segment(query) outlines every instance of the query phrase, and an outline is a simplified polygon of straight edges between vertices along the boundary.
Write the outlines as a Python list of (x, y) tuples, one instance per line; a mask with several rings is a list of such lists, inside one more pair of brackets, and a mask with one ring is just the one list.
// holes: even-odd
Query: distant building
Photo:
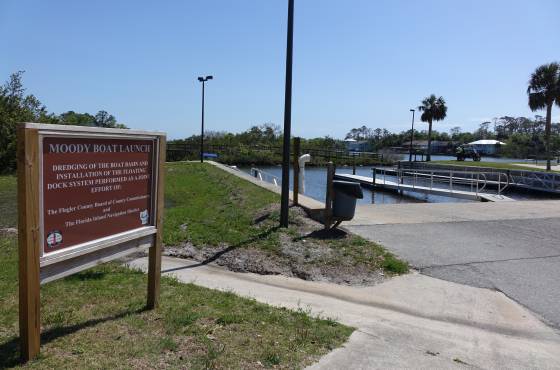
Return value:
[(346, 139), (345, 142), (346, 146), (346, 150), (352, 152), (367, 152), (371, 151), (372, 147), (369, 141), (358, 141), (354, 139)]
[(498, 153), (501, 146), (506, 144), (497, 140), (479, 140), (466, 144), (469, 146), (477, 150), (481, 154), (490, 155), (494, 155)]

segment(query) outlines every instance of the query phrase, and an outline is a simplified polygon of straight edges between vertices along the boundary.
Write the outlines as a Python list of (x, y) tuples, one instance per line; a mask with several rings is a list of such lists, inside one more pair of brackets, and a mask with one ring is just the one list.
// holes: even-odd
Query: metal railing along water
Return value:
[(488, 184), (496, 185), (496, 191), (497, 195), (501, 195), (508, 186), (510, 182), (506, 173), (493, 174), (497, 179), (491, 181), (487, 179), (487, 173), (483, 172), (443, 170), (423, 170), (397, 169), (373, 168), (373, 181), (381, 175), (380, 182), (386, 186), (389, 182), (399, 190), (412, 190), (416, 189), (429, 190), (447, 190), (451, 193), (469, 191), (468, 189), (477, 196), (487, 189)]
[(281, 183), (280, 178), (274, 175), (261, 170), (257, 168), (250, 168), (250, 173), (253, 177), (257, 178), (261, 181), (263, 181), (271, 183), (278, 187), (280, 183)]

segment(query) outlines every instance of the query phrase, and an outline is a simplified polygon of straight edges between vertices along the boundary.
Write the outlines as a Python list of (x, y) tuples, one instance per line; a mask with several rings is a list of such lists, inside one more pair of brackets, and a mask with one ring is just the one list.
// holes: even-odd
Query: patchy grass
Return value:
[(0, 176), (0, 228), (15, 227), (17, 220), (17, 180), (15, 176)]
[[(305, 310), (293, 311), (273, 307), (234, 295), (179, 282), (167, 277), (162, 278), (161, 307), (151, 311), (144, 311), (147, 279), (146, 274), (109, 263), (46, 285), (41, 288), (42, 346), (40, 358), (21, 367), (45, 369), (104, 368), (240, 368), (248, 369), (266, 367), (285, 368), (303, 368), (345, 341), (353, 330), (328, 319), (311, 318)], [(16, 237), (2, 237), (0, 241), (0, 369), (19, 365), (19, 358)]]
[[(168, 248), (171, 254), (202, 260), (212, 258), (211, 254), (219, 254), (223, 265), (235, 270), (262, 273), (283, 273), (291, 276), (294, 269), (299, 271), (296, 276), (313, 279), (327, 278), (332, 281), (365, 281), (369, 279), (348, 279), (335, 277), (337, 271), (349, 277), (357, 267), (376, 273), (381, 269), (390, 274), (400, 274), (408, 271), (407, 263), (398, 259), (379, 245), (354, 235), (337, 230), (325, 231), (321, 225), (310, 220), (297, 209), (290, 209), (288, 229), (279, 228), (278, 195), (232, 175), (211, 165), (193, 162), (168, 164), (166, 183), (166, 208), (164, 241), (167, 247), (187, 243), (197, 248), (205, 248), (205, 255)], [(243, 249), (257, 250), (278, 258), (258, 263), (246, 261), (246, 256), (238, 254)], [(310, 276), (305, 272), (316, 268), (327, 271), (327, 275)], [(233, 252), (237, 253), (235, 258), (228, 259), (227, 253)], [(309, 259), (305, 255), (310, 249), (313, 253)], [(229, 252), (223, 253), (224, 247), (229, 247)]]
[[(439, 160), (437, 161), (432, 161), (433, 164), (439, 164), (452, 165), (474, 167), (483, 167), (495, 169), (514, 170), (542, 171), (544, 172), (546, 168), (536, 168), (528, 166), (518, 165), (512, 163), (494, 162), (482, 162), (467, 161), (461, 162), (454, 160)], [(550, 171), (553, 172), (560, 172), (560, 171)]]

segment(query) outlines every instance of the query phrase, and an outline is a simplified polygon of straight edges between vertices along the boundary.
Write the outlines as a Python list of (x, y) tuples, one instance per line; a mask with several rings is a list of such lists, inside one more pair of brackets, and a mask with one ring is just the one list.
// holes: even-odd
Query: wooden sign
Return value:
[(163, 200), (163, 183), (166, 139), (165, 134), (130, 130), (27, 123), (20, 126), (18, 133), (18, 167), (20, 330), (23, 359), (28, 360), (38, 355), (40, 343), (40, 285), (140, 250), (149, 249), (148, 286), (148, 308), (155, 308), (159, 295)]

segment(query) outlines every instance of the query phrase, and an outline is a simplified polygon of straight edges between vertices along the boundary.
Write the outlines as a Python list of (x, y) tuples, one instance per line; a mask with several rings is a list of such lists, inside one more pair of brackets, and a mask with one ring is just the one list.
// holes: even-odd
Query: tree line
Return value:
[[(537, 115), (533, 118), (504, 116), (480, 123), (476, 130), (463, 132), (460, 126), (452, 127), (448, 132), (433, 130), (431, 136), (432, 140), (449, 142), (449, 153), (452, 154), (457, 146), (484, 139), (494, 139), (505, 143), (506, 145), (501, 146), (499, 154), (505, 157), (519, 158), (544, 157), (546, 153), (545, 144), (546, 118)], [(373, 129), (364, 126), (351, 129), (344, 138), (367, 142), (374, 151), (409, 145), (412, 130), (406, 130), (396, 133), (380, 128)], [(551, 149), (553, 153), (560, 151), (560, 123), (551, 123)], [(427, 140), (429, 136), (428, 130), (418, 130), (414, 129), (414, 140)]]
[[(258, 125), (254, 125), (241, 133), (234, 133), (219, 131), (205, 131), (204, 139), (205, 152), (219, 152), (219, 158), (221, 162), (239, 165), (275, 165), (281, 163), (282, 158), (281, 151), (283, 136), (279, 126), (272, 123), (265, 123)], [(301, 148), (305, 150), (315, 150), (329, 152), (344, 152), (346, 148), (344, 141), (335, 139), (329, 136), (307, 139), (301, 137)], [(189, 152), (179, 158), (170, 158), (170, 160), (199, 159), (200, 135), (193, 135), (184, 139), (172, 140), (167, 143), (172, 144), (182, 144), (189, 148)], [(326, 163), (327, 158), (313, 158), (312, 165), (320, 165)], [(362, 158), (356, 162), (360, 164), (370, 163)], [(340, 160), (340, 164), (346, 164), (347, 160)]]
[[(483, 122), (477, 131), (460, 136), (460, 127), (452, 128), (451, 139), (461, 144), (474, 139), (490, 139), (505, 140), (507, 144), (501, 153), (512, 156), (525, 158), (530, 155), (543, 155), (547, 160), (547, 170), (551, 170), (551, 157), (560, 150), (558, 135), (558, 123), (552, 124), (552, 109), (554, 105), (560, 106), (560, 63), (554, 62), (537, 67), (531, 75), (527, 85), (528, 105), (531, 111), (546, 110), (544, 121), (541, 116), (536, 116), (534, 120), (524, 117), (502, 117), (493, 121), (493, 133), (489, 128), (492, 122)], [(446, 118), (448, 108), (443, 97), (432, 94), (422, 100), (421, 104), (417, 109), (421, 114), (420, 121), (428, 123), (427, 140), (428, 140), (426, 160), (431, 161), (431, 142), (434, 135), (432, 131), (432, 125), (434, 121), (440, 121)], [(349, 132), (346, 137), (358, 140), (370, 140), (375, 147), (393, 144), (399, 145), (395, 141), (403, 142), (406, 132), (394, 135), (380, 129), (372, 130), (363, 126)], [(440, 132), (439, 139), (443, 140), (450, 139)], [(408, 135), (414, 136), (415, 132), (411, 130)]]
[(15, 171), (16, 165), (16, 154), (17, 140), (16, 136), (17, 124), (23, 122), (31, 122), (51, 124), (74, 125), (115, 128), (128, 128), (123, 124), (118, 122), (114, 116), (103, 110), (98, 111), (96, 114), (82, 113), (71, 111), (60, 114), (49, 113), (44, 105), (32, 94), (27, 94), (22, 82), (23, 70), (12, 74), (9, 78), (0, 88), (0, 173), (9, 173)]

